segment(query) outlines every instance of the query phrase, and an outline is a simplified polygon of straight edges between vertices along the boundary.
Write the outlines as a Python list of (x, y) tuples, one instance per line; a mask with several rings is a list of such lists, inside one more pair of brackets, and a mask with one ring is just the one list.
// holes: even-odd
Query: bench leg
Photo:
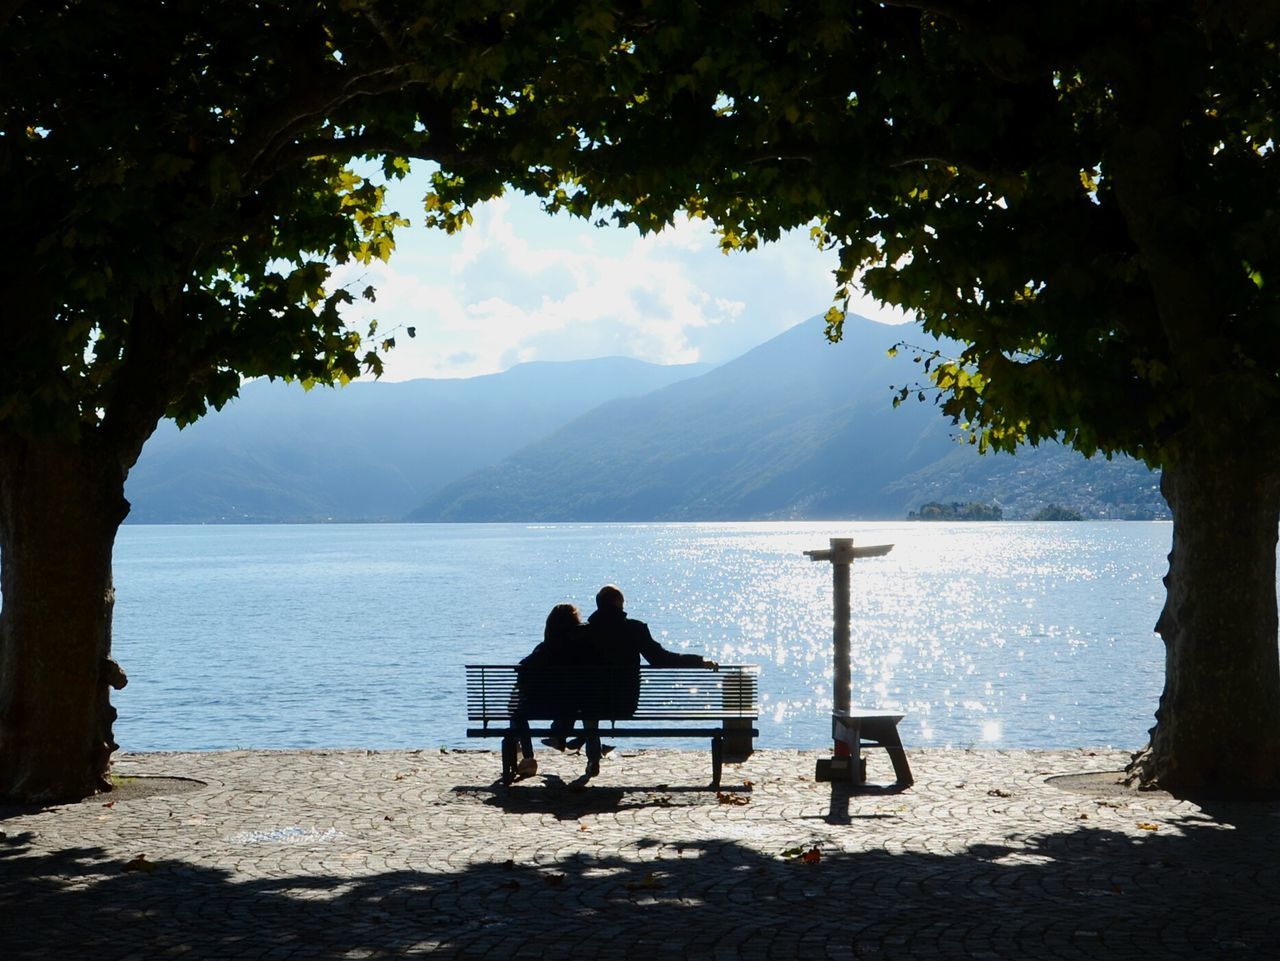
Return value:
[(718, 737), (711, 740), (713, 775), (711, 787), (716, 788), (720, 787), (723, 759), (723, 740)]
[(895, 774), (896, 783), (905, 788), (913, 784), (914, 780), (905, 751), (899, 736), (895, 730), (892, 736), (893, 744), (886, 743), (885, 747), (892, 762)]
[(877, 719), (863, 721), (863, 737), (872, 742), (871, 746), (883, 747), (887, 752), (893, 765), (896, 784), (906, 788), (915, 782), (901, 741), (896, 722)]

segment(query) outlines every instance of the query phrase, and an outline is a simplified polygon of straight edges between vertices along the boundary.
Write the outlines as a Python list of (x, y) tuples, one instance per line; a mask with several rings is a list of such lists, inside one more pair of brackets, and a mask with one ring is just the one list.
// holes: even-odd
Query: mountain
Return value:
[(426, 379), (397, 383), (355, 382), (344, 388), (303, 391), (299, 385), (265, 381), (247, 383), (232, 403), (181, 431), (167, 421), (156, 431), (130, 475), (126, 494), (133, 505), (130, 521), (186, 523), (263, 521), (398, 520), (440, 487), (499, 460), (605, 402), (652, 391), (709, 370), (709, 365), (659, 366), (623, 357), (581, 361), (524, 363), (500, 374), (464, 379)]
[(409, 516), (418, 521), (689, 520), (800, 518), (901, 518), (928, 500), (1000, 501), (1007, 496), (1005, 518), (1026, 517), (1053, 501), (1087, 516), (1147, 516), (1164, 508), (1152, 473), (1131, 461), (1090, 461), (1052, 444), (1010, 456), (984, 456), (955, 440), (955, 429), (931, 404), (910, 402), (893, 409), (890, 386), (915, 382), (919, 371), (906, 351), (890, 359), (888, 347), (919, 332), (850, 316), (840, 345), (826, 343), (820, 317), (807, 321), (728, 364), (648, 394), (609, 402), (494, 465), (444, 487)]
[(967, 445), (956, 448), (934, 464), (905, 476), (890, 485), (887, 492), (904, 496), (916, 507), (929, 502), (994, 503), (1003, 507), (1005, 519), (1028, 519), (1050, 505), (1069, 508), (1089, 519), (1153, 520), (1169, 518), (1168, 508), (1159, 490), (1159, 475), (1138, 461), (1126, 457), (1086, 459), (1078, 453), (1055, 443), (1034, 448), (1024, 447), (1015, 455), (1003, 454), (979, 455)]

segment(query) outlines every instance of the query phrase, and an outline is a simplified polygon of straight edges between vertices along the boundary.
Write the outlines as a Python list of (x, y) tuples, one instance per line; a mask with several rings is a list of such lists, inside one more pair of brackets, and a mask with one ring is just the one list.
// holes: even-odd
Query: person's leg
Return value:
[(589, 778), (599, 774), (599, 764), (601, 756), (601, 745), (599, 731), (598, 720), (594, 718), (583, 718), (583, 725), (584, 733), (586, 740), (586, 746), (587, 764), (586, 773)]
[(566, 738), (572, 732), (575, 721), (573, 717), (553, 719), (550, 725), (551, 736), (542, 739), (542, 743), (546, 746), (559, 751), (564, 751), (566, 747)]
[(534, 756), (532, 741), (528, 720), (522, 715), (516, 715), (511, 718), (511, 729), (519, 744), (520, 758), (515, 763), (514, 772), (517, 777), (530, 777), (537, 773), (537, 762)]
[(520, 748), (521, 758), (533, 758), (534, 752), (528, 719), (521, 715), (516, 715), (511, 718), (511, 730), (518, 740)]
[(573, 731), (575, 724), (575, 718), (571, 716), (553, 719), (550, 725), (550, 728), (554, 736), (565, 737)]

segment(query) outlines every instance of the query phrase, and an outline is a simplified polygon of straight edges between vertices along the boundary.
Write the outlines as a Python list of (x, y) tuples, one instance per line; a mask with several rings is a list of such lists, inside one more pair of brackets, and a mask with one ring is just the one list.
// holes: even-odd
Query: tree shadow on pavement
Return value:
[[(333, 849), (317, 844), (307, 861), (326, 866), (301, 875), (262, 871), (237, 874), (234, 850), (224, 870), (181, 860), (121, 860), (92, 845), (39, 853), (29, 833), (0, 839), (0, 941), (5, 959), (122, 959), (180, 954), (201, 959), (396, 957), (697, 958), (714, 956), (774, 958), (1264, 958), (1280, 956), (1280, 915), (1273, 906), (1280, 879), (1275, 805), (1236, 809), (1230, 827), (1200, 814), (1165, 822), (1140, 836), (1102, 829), (1048, 824), (1043, 834), (970, 844), (963, 837), (937, 837), (927, 850), (900, 851), (860, 844), (871, 823), (851, 820), (848, 831), (807, 836), (805, 822), (795, 823), (795, 844), (779, 850), (753, 846), (750, 818), (727, 819), (717, 839), (683, 837), (680, 819), (660, 821), (660, 833), (624, 838), (605, 856), (564, 844), (525, 863), (471, 853), (456, 870), (350, 870)], [(605, 805), (617, 796), (611, 789), (584, 803)], [(598, 822), (584, 838), (610, 829)]]

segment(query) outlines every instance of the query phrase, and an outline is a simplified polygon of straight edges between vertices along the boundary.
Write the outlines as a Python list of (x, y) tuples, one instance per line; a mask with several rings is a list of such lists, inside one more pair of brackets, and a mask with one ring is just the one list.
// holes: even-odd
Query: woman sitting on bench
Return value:
[[(520, 662), (517, 672), (519, 697), (518, 706), (511, 720), (511, 729), (519, 735), (521, 755), (515, 771), (520, 778), (533, 776), (538, 771), (527, 720), (532, 717), (550, 717), (552, 737), (545, 742), (562, 750), (567, 735), (572, 731), (580, 706), (560, 677), (562, 669), (580, 667), (593, 659), (594, 650), (577, 608), (567, 603), (554, 606), (546, 619), (543, 641)], [(599, 738), (597, 724), (584, 721), (584, 731), (588, 740), (588, 754), (598, 753)]]

